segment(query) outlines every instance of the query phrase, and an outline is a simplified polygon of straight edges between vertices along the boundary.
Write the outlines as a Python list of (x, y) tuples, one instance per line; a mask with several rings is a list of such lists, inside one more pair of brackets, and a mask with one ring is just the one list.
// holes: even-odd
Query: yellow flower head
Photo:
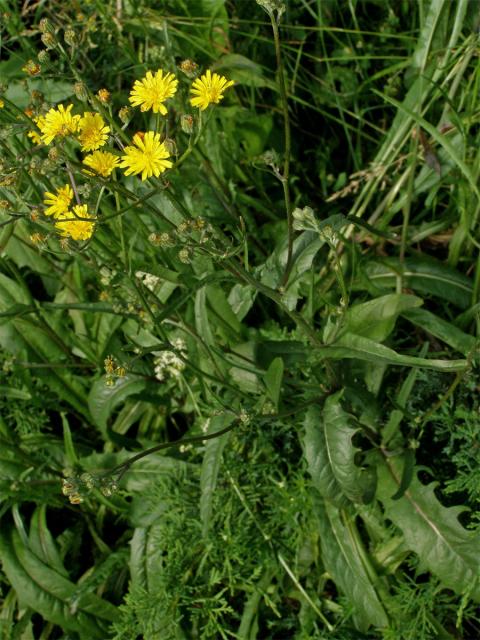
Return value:
[(205, 74), (193, 82), (191, 89), (191, 93), (194, 97), (189, 100), (192, 106), (200, 108), (200, 110), (204, 110), (212, 103), (218, 104), (223, 98), (223, 94), (226, 89), (234, 85), (234, 81), (229, 81), (224, 77), (207, 70)]
[[(87, 156), (83, 160), (83, 164), (91, 168), (95, 174), (98, 174), (104, 177), (108, 177), (119, 163), (121, 159), (109, 152), (95, 151), (95, 152)], [(92, 175), (92, 172), (88, 171), (88, 175)]]
[[(38, 145), (42, 143), (42, 139), (41, 135), (38, 131), (34, 130), (30, 130), (27, 132), (27, 136), (32, 139), (33, 142)], [(41, 130), (45, 123), (45, 116), (39, 116), (33, 119), (34, 122)]]
[(45, 144), (50, 144), (55, 137), (64, 137), (69, 134), (77, 131), (80, 116), (70, 114), (74, 104), (69, 104), (66, 109), (62, 105), (58, 105), (58, 109), (52, 108), (48, 112), (43, 118), (43, 122), (37, 122), (42, 134), (41, 136), (42, 140)]
[(110, 127), (106, 126), (100, 114), (97, 113), (85, 112), (83, 116), (79, 121), (79, 140), (82, 146), (82, 151), (93, 151), (106, 144), (110, 130)]
[(151, 71), (147, 71), (146, 76), (141, 80), (136, 80), (131, 91), (129, 99), (130, 103), (134, 106), (140, 106), (142, 111), (147, 111), (152, 109), (154, 113), (166, 114), (167, 110), (163, 103), (176, 93), (178, 82), (172, 73), (167, 73), (164, 77), (163, 70), (159, 69), (153, 75)]
[(52, 215), (56, 218), (66, 213), (67, 213), (74, 195), (71, 186), (67, 184), (64, 187), (56, 188), (56, 194), (49, 192), (45, 192), (44, 197), (44, 204), (49, 206), (44, 212), (46, 216)]
[(168, 168), (172, 167), (172, 162), (166, 159), (170, 156), (165, 144), (160, 141), (160, 134), (150, 131), (143, 134), (138, 133), (134, 135), (133, 140), (134, 146), (127, 146), (124, 150), (125, 154), (119, 167), (126, 168), (125, 175), (137, 174), (141, 173), (142, 182), (153, 175), (157, 177)]
[(0, 101), (0, 110), (2, 107), (3, 109), (5, 104), (4, 102), (1, 98)]
[(73, 211), (68, 211), (57, 218), (55, 225), (63, 237), (70, 237), (74, 240), (87, 240), (92, 236), (95, 225), (95, 218), (89, 214), (87, 205), (77, 205), (73, 207)]

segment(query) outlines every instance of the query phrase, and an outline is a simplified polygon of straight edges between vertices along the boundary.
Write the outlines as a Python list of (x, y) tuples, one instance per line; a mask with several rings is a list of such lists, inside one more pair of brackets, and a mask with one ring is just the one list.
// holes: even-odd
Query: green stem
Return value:
[(107, 476), (118, 473), (118, 482), (122, 477), (128, 471), (132, 464), (149, 455), (164, 449), (178, 447), (187, 444), (201, 443), (205, 440), (213, 439), (222, 435), (234, 429), (238, 424), (240, 420), (235, 420), (231, 425), (221, 430), (211, 434), (186, 438), (173, 442), (162, 443), (133, 456), (125, 462), (115, 467), (104, 475)]
[(290, 170), (291, 140), (291, 132), (288, 105), (288, 100), (282, 62), (279, 31), (277, 22), (272, 12), (269, 12), (273, 32), (277, 64), (278, 82), (282, 106), (284, 121), (284, 143), (285, 141), (283, 173), (281, 180), (283, 189), (286, 212), (287, 216), (288, 234), (288, 243), (286, 264), (282, 282), (284, 288), (287, 284), (292, 266), (293, 246), (293, 218), (291, 208), (291, 201), (289, 184)]

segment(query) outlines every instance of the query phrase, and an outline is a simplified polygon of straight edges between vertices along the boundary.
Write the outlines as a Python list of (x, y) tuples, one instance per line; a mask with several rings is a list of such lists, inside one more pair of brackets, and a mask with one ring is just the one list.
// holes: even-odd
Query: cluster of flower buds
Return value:
[(112, 355), (110, 355), (105, 358), (104, 363), (104, 367), (106, 375), (106, 382), (107, 386), (114, 386), (116, 378), (121, 378), (125, 377), (126, 373), (126, 369), (124, 366), (118, 365)]
[(84, 497), (82, 494), (82, 488), (78, 478), (69, 476), (71, 477), (64, 478), (62, 482), (62, 493), (69, 498), (70, 503), (76, 505), (80, 504), (84, 501)]
[(118, 489), (118, 483), (113, 477), (109, 476), (103, 477), (94, 475), (88, 472), (84, 472), (79, 476), (69, 476), (63, 479), (62, 484), (62, 493), (69, 498), (70, 503), (75, 505), (83, 503), (90, 490), (97, 489), (106, 497), (112, 496)]

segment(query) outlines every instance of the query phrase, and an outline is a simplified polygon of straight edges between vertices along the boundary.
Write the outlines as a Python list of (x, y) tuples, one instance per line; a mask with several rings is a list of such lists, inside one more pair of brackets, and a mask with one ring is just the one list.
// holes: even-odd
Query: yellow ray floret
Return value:
[(165, 144), (160, 141), (160, 134), (150, 131), (144, 134), (138, 133), (134, 135), (133, 140), (134, 146), (128, 146), (124, 149), (124, 153), (120, 167), (125, 168), (125, 175), (137, 174), (141, 174), (142, 182), (153, 175), (158, 177), (162, 173), (168, 168), (172, 167), (172, 162), (167, 159), (170, 155)]
[(110, 130), (110, 126), (106, 126), (100, 114), (89, 112), (85, 112), (79, 121), (78, 125), (79, 133), (79, 140), (83, 151), (93, 151), (106, 144)]
[(87, 240), (92, 236), (95, 225), (95, 218), (89, 214), (87, 205), (75, 205), (72, 211), (68, 211), (59, 216), (55, 225), (55, 226), (62, 236), (66, 237), (70, 237), (74, 240)]
[(234, 85), (234, 81), (228, 80), (224, 77), (207, 70), (205, 74), (193, 82), (191, 89), (191, 93), (194, 97), (190, 99), (191, 106), (197, 107), (201, 110), (205, 110), (210, 104), (218, 104), (223, 99), (225, 90)]
[(108, 177), (119, 163), (121, 159), (109, 152), (95, 151), (95, 152), (87, 156), (83, 160), (83, 164), (91, 168), (93, 172), (88, 171), (87, 174), (92, 175), (97, 174), (103, 177)]
[(70, 114), (74, 104), (69, 104), (65, 109), (63, 105), (59, 105), (57, 109), (53, 108), (48, 111), (41, 122), (36, 122), (41, 132), (42, 141), (46, 144), (50, 144), (56, 137), (64, 137), (69, 134), (77, 132), (80, 116)]
[(140, 106), (141, 111), (153, 110), (154, 113), (167, 114), (167, 109), (163, 103), (176, 93), (178, 82), (172, 73), (163, 74), (163, 70), (159, 69), (153, 75), (151, 71), (148, 71), (143, 79), (135, 81), (129, 99), (130, 103), (134, 106)]
[(44, 204), (49, 206), (45, 209), (44, 213), (48, 216), (52, 215), (56, 218), (66, 213), (70, 206), (73, 196), (73, 190), (67, 183), (64, 187), (56, 188), (56, 194), (49, 192), (44, 192)]
[[(27, 136), (32, 139), (33, 142), (38, 145), (42, 143), (41, 133), (35, 130), (30, 130), (27, 132)], [(45, 120), (44, 116), (33, 117), (32, 119), (37, 126), (41, 129), (44, 126)]]

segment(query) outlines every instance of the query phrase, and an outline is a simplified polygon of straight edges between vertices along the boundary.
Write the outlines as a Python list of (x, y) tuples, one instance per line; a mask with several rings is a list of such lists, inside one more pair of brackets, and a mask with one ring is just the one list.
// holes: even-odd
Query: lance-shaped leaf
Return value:
[(311, 406), (307, 412), (305, 423), (305, 435), (304, 446), (310, 473), (316, 486), (324, 497), (338, 506), (345, 506), (347, 498), (354, 502), (364, 503), (369, 501), (373, 496), (375, 489), (375, 477), (371, 471), (360, 468), (355, 463), (355, 457), (359, 450), (352, 444), (352, 438), (359, 430), (351, 426), (351, 419), (349, 415), (342, 407), (340, 400), (344, 391), (340, 391), (333, 395), (328, 397), (321, 413), (318, 407)]
[(433, 482), (428, 485), (421, 484), (415, 472), (409, 487), (400, 499), (393, 499), (398, 492), (402, 481), (404, 461), (403, 455), (384, 459), (377, 467), (379, 477), (378, 496), (384, 505), (387, 517), (403, 532), (408, 547), (418, 555), (422, 565), (438, 577), (445, 586), (460, 594), (468, 591), (473, 600), (480, 601), (480, 535), (462, 527), (458, 520), (458, 516), (462, 509), (458, 507), (444, 507), (435, 496), (434, 489), (437, 483)]
[(3, 569), (9, 581), (15, 590), (22, 606), (27, 606), (38, 612), (47, 620), (57, 624), (64, 629), (79, 632), (81, 639), (106, 638), (106, 629), (104, 625), (112, 621), (115, 616), (115, 608), (108, 602), (92, 594), (86, 594), (81, 600), (76, 602), (74, 611), (72, 600), (77, 586), (41, 560), (25, 545), (17, 531), (3, 527), (0, 536), (0, 555)]
[(307, 411), (304, 423), (305, 433), (303, 442), (305, 457), (308, 464), (308, 470), (312, 478), (313, 484), (319, 491), (323, 497), (339, 506), (346, 506), (349, 501), (343, 493), (333, 471), (325, 439), (321, 409), (317, 406), (311, 406)]
[(353, 619), (356, 626), (360, 631), (365, 632), (371, 624), (377, 627), (385, 627), (388, 623), (388, 619), (382, 604), (377, 594), (374, 582), (376, 578), (370, 565), (353, 522), (344, 512), (314, 496), (314, 503), (318, 516), (321, 540), (322, 560), (328, 572), (341, 591), (345, 593), (354, 610)]

